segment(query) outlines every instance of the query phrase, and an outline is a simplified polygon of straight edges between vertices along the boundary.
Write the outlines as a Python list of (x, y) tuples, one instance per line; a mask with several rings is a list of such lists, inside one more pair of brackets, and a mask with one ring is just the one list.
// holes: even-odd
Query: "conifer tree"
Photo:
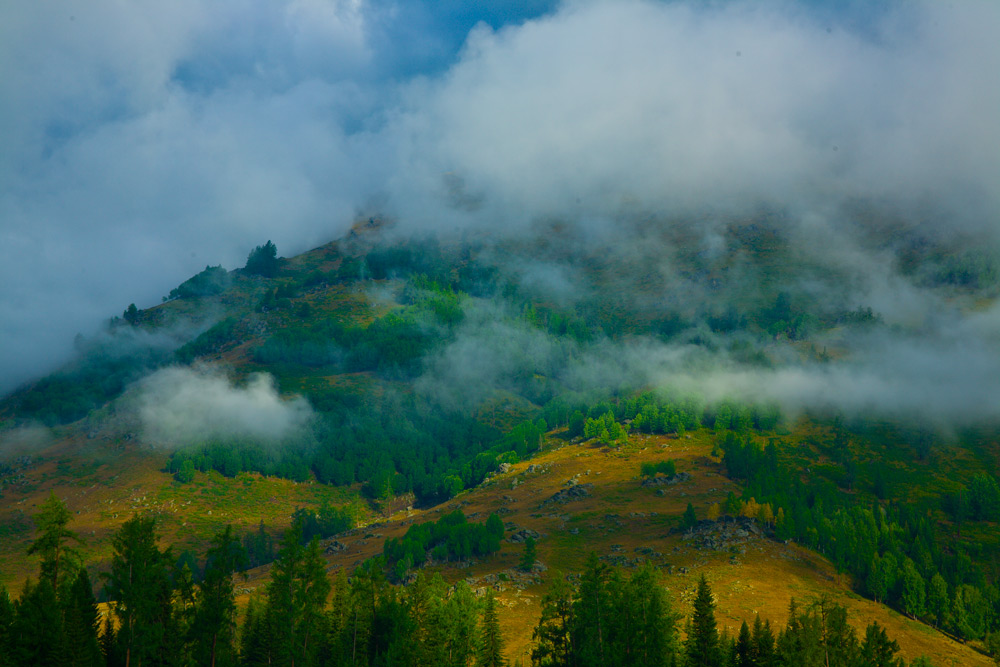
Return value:
[(60, 667), (66, 662), (64, 629), (60, 607), (54, 590), (49, 579), (45, 578), (34, 584), (30, 579), (26, 582), (21, 596), (14, 604), (14, 619), (11, 630), (11, 649), (12, 665), (29, 665), (41, 667)]
[(885, 630), (877, 622), (873, 622), (867, 627), (864, 641), (861, 646), (859, 663), (867, 667), (903, 667), (903, 661), (894, 655), (900, 650), (897, 642), (889, 639)]
[(721, 667), (723, 663), (723, 656), (720, 648), (716, 620), (714, 614), (715, 605), (712, 596), (711, 590), (706, 578), (703, 574), (699, 579), (691, 623), (691, 630), (686, 642), (685, 649), (688, 667)]
[(523, 571), (527, 572), (531, 571), (537, 558), (536, 547), (536, 541), (530, 536), (526, 538), (524, 545), (524, 550), (518, 567)]
[(213, 540), (207, 555), (204, 577), (198, 585), (198, 594), (194, 617), (194, 654), (199, 663), (207, 664), (211, 667), (235, 663), (235, 594), (233, 579), (234, 574), (246, 565), (246, 555), (231, 525), (227, 525)]
[(73, 667), (103, 667), (105, 662), (98, 643), (98, 634), (100, 623), (100, 616), (90, 580), (86, 569), (81, 568), (70, 589), (64, 612), (64, 623), (66, 638)]
[[(39, 534), (28, 550), (29, 554), (39, 554), (42, 558), (40, 577), (48, 580), (57, 595), (64, 579), (71, 581), (75, 574), (75, 568), (78, 564), (78, 556), (75, 550), (65, 545), (70, 539), (80, 543), (79, 537), (67, 528), (71, 514), (66, 506), (52, 491), (49, 496), (43, 503), (38, 514), (34, 518)], [(61, 579), (60, 574), (68, 574)]]
[(758, 613), (755, 618), (752, 634), (752, 654), (756, 662), (756, 667), (772, 667), (775, 663), (775, 638), (769, 620), (762, 622)]
[(743, 620), (736, 643), (735, 652), (736, 654), (735, 667), (757, 667), (757, 663), (754, 654), (749, 626)]
[(555, 572), (549, 589), (542, 601), (542, 610), (538, 624), (532, 633), (536, 645), (532, 653), (532, 663), (538, 667), (566, 667), (571, 664), (571, 645), (570, 630), (573, 611), (572, 590), (560, 572)]
[(116, 641), (116, 634), (111, 613), (104, 615), (104, 621), (99, 642), (101, 653), (107, 667), (118, 667), (124, 664), (120, 657)]
[(696, 526), (698, 521), (692, 504), (689, 502), (683, 515), (681, 525), (682, 529), (687, 530)]
[(595, 665), (604, 665), (608, 655), (609, 597), (607, 588), (610, 571), (609, 567), (598, 559), (595, 553), (590, 552), (582, 578), (578, 595), (573, 607), (573, 623), (571, 634), (575, 659), (578, 664)]
[(120, 625), (117, 637), (126, 667), (153, 662), (164, 655), (171, 623), (172, 591), (168, 567), (172, 558), (170, 548), (161, 551), (157, 544), (156, 521), (150, 517), (135, 516), (123, 524), (112, 540), (113, 552), (110, 574), (105, 575), (107, 582), (105, 586), (109, 599), (115, 602), (114, 610)]
[(503, 667), (506, 663), (503, 657), (503, 639), (500, 629), (497, 602), (492, 590), (488, 589), (485, 598), (482, 617), (482, 638), (476, 667)]
[(5, 587), (0, 582), (0, 667), (11, 667), (13, 664), (10, 658), (12, 654), (12, 628), (14, 621), (14, 606)]

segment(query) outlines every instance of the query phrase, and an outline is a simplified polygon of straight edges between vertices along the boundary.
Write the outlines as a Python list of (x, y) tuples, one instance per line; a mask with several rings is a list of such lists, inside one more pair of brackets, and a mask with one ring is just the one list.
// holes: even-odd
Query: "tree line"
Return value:
[[(368, 665), (494, 667), (507, 664), (500, 624), (503, 608), (489, 588), (479, 596), (463, 581), (449, 587), (440, 576), (417, 573), (408, 586), (393, 585), (386, 577), (386, 561), (380, 557), (367, 560), (349, 575), (343, 567), (331, 582), (318, 538), (304, 542), (299, 520), (284, 536), (266, 588), (252, 595), (243, 615), (236, 608), (236, 586), (247, 555), (230, 525), (218, 532), (205, 555), (204, 575), (195, 583), (187, 564), (174, 562), (171, 547), (160, 547), (155, 518), (135, 516), (124, 523), (113, 538), (110, 570), (100, 574), (108, 612), (102, 616), (89, 574), (80, 561), (66, 505), (51, 495), (36, 518), (38, 534), (28, 551), (42, 558), (38, 579), (26, 583), (19, 598), (13, 599), (0, 587), (0, 666), (9, 667), (61, 665), (85, 666)], [(863, 639), (846, 623), (846, 610), (824, 599), (799, 608), (793, 600), (787, 626), (776, 634), (768, 621), (755, 620), (752, 632), (745, 622), (738, 637), (718, 632), (711, 590), (705, 577), (700, 578), (692, 616), (682, 625), (657, 572), (650, 565), (629, 574), (605, 564), (592, 554), (576, 586), (557, 573), (545, 598), (534, 634), (533, 666), (784, 667), (902, 667), (897, 646), (876, 623), (869, 624)]]

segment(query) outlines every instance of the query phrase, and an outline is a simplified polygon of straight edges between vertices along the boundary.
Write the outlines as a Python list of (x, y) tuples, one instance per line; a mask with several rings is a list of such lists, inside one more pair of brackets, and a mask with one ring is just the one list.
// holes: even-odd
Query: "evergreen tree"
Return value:
[(744, 620), (741, 625), (735, 648), (736, 658), (734, 667), (757, 667), (756, 657), (754, 653), (750, 630), (746, 622)]
[(899, 650), (898, 642), (889, 639), (884, 629), (876, 622), (872, 622), (866, 629), (865, 639), (862, 641), (859, 664), (865, 667), (904, 667), (902, 659), (893, 657)]
[(11, 629), (11, 662), (15, 665), (28, 665), (41, 667), (56, 666), (62, 667), (67, 660), (65, 636), (60, 607), (50, 579), (46, 578), (35, 584), (30, 580), (26, 581), (21, 597), (14, 603), (14, 619)]
[(755, 618), (752, 634), (752, 655), (756, 663), (756, 667), (771, 667), (776, 664), (775, 651), (775, 638), (769, 620), (762, 622), (758, 614)]
[(113, 553), (110, 573), (106, 575), (106, 591), (109, 599), (115, 603), (114, 611), (119, 621), (117, 639), (126, 666), (147, 664), (164, 659), (167, 649), (168, 632), (170, 628), (172, 607), (172, 588), (168, 569), (172, 556), (169, 548), (161, 552), (157, 544), (156, 523), (152, 517), (135, 516), (123, 524), (112, 540)]
[(922, 617), (925, 613), (925, 607), (926, 589), (924, 580), (917, 569), (915, 563), (908, 557), (904, 562), (901, 574), (901, 578), (903, 586), (902, 599), (904, 611), (913, 618)]
[(939, 627), (942, 623), (948, 610), (949, 602), (947, 583), (940, 573), (936, 572), (931, 579), (927, 588), (927, 607), (933, 619), (935, 627)]
[(119, 667), (124, 664), (119, 651), (117, 641), (112, 615), (109, 612), (105, 617), (102, 631), (100, 639), (100, 649), (107, 667)]
[(11, 660), (12, 652), (12, 635), (14, 620), (14, 606), (5, 587), (0, 582), (0, 667), (12, 667), (13, 663)]
[[(43, 503), (38, 514), (33, 518), (39, 534), (27, 550), (29, 554), (39, 554), (42, 559), (40, 577), (48, 580), (57, 595), (64, 580), (72, 582), (79, 559), (75, 550), (66, 546), (65, 543), (70, 540), (80, 542), (79, 537), (67, 528), (71, 515), (66, 505), (51, 492), (49, 496)], [(61, 579), (60, 574), (66, 575)]]
[(105, 663), (98, 641), (98, 634), (100, 626), (100, 616), (90, 580), (86, 569), (81, 568), (70, 589), (64, 612), (64, 627), (71, 660), (70, 664), (74, 667), (103, 667)]
[(573, 625), (571, 631), (571, 638), (576, 664), (585, 665), (605, 665), (608, 657), (609, 608), (608, 579), (610, 572), (609, 567), (598, 559), (595, 553), (590, 552), (581, 581), (578, 595), (573, 607)]
[(199, 663), (212, 666), (234, 664), (236, 655), (235, 644), (235, 593), (232, 576), (246, 566), (246, 556), (231, 526), (227, 525), (213, 540), (207, 555), (204, 577), (198, 585), (198, 593), (192, 629), (194, 642), (194, 655)]
[(531, 571), (537, 558), (536, 547), (536, 542), (530, 535), (525, 541), (524, 546), (524, 550), (518, 567), (523, 571), (527, 572)]
[(571, 640), (570, 633), (573, 610), (572, 592), (571, 588), (559, 572), (555, 572), (549, 589), (542, 601), (542, 609), (539, 621), (533, 632), (533, 639), (536, 643), (532, 653), (532, 664), (538, 667), (568, 667), (571, 663)]
[(276, 255), (276, 245), (269, 240), (264, 246), (257, 246), (249, 254), (244, 270), (247, 274), (264, 276), (269, 278), (274, 277), (277, 273), (279, 264)]
[(682, 529), (687, 530), (696, 526), (698, 521), (692, 504), (689, 502), (682, 518), (681, 525)]
[(503, 657), (503, 639), (500, 629), (497, 602), (492, 590), (488, 589), (486, 595), (482, 618), (482, 633), (481, 644), (476, 667), (503, 667), (506, 663)]
[(687, 667), (721, 667), (723, 663), (723, 656), (719, 643), (719, 638), (714, 611), (715, 606), (707, 579), (703, 575), (699, 578), (691, 623), (691, 628), (685, 645), (686, 663)]

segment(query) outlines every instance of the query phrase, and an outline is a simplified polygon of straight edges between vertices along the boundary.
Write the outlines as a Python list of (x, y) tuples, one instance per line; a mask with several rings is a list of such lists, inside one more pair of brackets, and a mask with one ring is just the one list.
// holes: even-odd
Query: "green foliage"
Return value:
[(659, 474), (664, 474), (669, 480), (676, 476), (676, 463), (672, 460), (667, 460), (654, 463), (652, 462), (643, 462), (640, 466), (641, 477), (654, 477)]
[(272, 279), (277, 273), (279, 268), (279, 263), (277, 256), (276, 246), (269, 240), (262, 246), (256, 246), (249, 254), (243, 271), (249, 275), (257, 275)]
[(689, 502), (681, 520), (681, 526), (682, 530), (688, 530), (695, 527), (697, 525), (698, 521), (695, 511), (692, 504)]
[(222, 320), (200, 334), (195, 338), (179, 348), (175, 353), (176, 359), (182, 363), (189, 363), (202, 356), (220, 352), (225, 346), (236, 342), (236, 332), (238, 321), (234, 316)]
[(292, 515), (293, 522), (298, 526), (303, 544), (307, 543), (314, 538), (324, 539), (346, 531), (353, 527), (354, 521), (348, 510), (335, 508), (324, 502), (319, 509), (318, 513), (312, 510), (304, 508), (297, 509)]
[(219, 295), (230, 285), (230, 277), (228, 272), (220, 266), (206, 266), (204, 270), (180, 284), (177, 288), (172, 289), (165, 300), (180, 299), (193, 299)]
[(172, 559), (170, 549), (160, 550), (157, 544), (156, 521), (152, 518), (136, 516), (124, 523), (112, 539), (113, 553), (110, 572), (105, 576), (106, 582), (105, 589), (108, 599), (115, 602), (114, 611), (118, 619), (117, 642), (128, 662), (153, 663), (162, 652), (171, 636), (174, 622), (171, 604), (173, 589), (169, 570)]
[(537, 559), (537, 554), (536, 541), (530, 536), (526, 538), (524, 545), (524, 550), (518, 566), (522, 571), (528, 572), (532, 570)]
[[(503, 535), (503, 524), (497, 515), (491, 514), (485, 523), (469, 523), (461, 511), (457, 510), (441, 517), (438, 521), (411, 525), (402, 538), (388, 538), (384, 544), (383, 552), (387, 565), (394, 568), (394, 573), (398, 578), (411, 568), (423, 566), (429, 555), (438, 560), (466, 560), (473, 556), (485, 556), (499, 551)], [(402, 567), (395, 569), (402, 562)]]
[(715, 605), (710, 587), (704, 575), (699, 578), (694, 602), (690, 629), (685, 645), (686, 665), (690, 667), (722, 667), (724, 663), (723, 654), (720, 646), (716, 620), (714, 614)]
[(28, 554), (38, 554), (42, 559), (40, 576), (49, 583), (54, 591), (60, 591), (65, 581), (74, 581), (79, 567), (79, 553), (65, 543), (71, 540), (80, 543), (80, 539), (77, 534), (67, 528), (71, 515), (64, 502), (55, 496), (51, 491), (49, 496), (43, 503), (38, 514), (34, 517), (38, 535), (28, 549)]
[(21, 415), (51, 425), (71, 422), (84, 417), (87, 413), (119, 395), (128, 384), (171, 360), (170, 352), (129, 328), (109, 330), (83, 346), (78, 359), (68, 367), (41, 380), (15, 397)]

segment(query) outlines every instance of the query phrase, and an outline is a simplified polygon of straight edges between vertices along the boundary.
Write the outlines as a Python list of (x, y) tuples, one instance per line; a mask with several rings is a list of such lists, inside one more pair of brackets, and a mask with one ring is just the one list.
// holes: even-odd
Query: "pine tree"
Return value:
[(64, 612), (64, 627), (73, 667), (104, 667), (105, 662), (98, 643), (98, 633), (100, 625), (100, 616), (90, 580), (86, 570), (81, 568), (70, 589)]
[(904, 663), (901, 659), (893, 657), (899, 650), (898, 643), (888, 638), (885, 630), (877, 622), (873, 622), (867, 627), (865, 638), (861, 645), (860, 658), (860, 663), (867, 667), (903, 667)]
[(503, 639), (500, 629), (497, 602), (492, 590), (487, 590), (482, 617), (482, 638), (476, 667), (503, 667), (506, 663), (503, 657)]
[[(29, 554), (39, 554), (42, 558), (40, 577), (48, 580), (57, 595), (64, 580), (72, 581), (79, 559), (75, 550), (64, 545), (69, 540), (80, 542), (79, 536), (66, 528), (71, 516), (65, 504), (52, 492), (42, 505), (40, 511), (34, 518), (39, 534), (28, 550)], [(60, 574), (66, 575), (60, 579)]]
[(756, 662), (757, 667), (771, 667), (775, 662), (775, 638), (769, 621), (762, 622), (758, 614), (755, 618), (752, 634), (752, 654)]
[(685, 650), (688, 667), (721, 667), (723, 663), (723, 656), (720, 648), (716, 620), (714, 614), (715, 605), (712, 596), (711, 590), (706, 578), (703, 574), (699, 579), (691, 623), (691, 630), (686, 642)]
[(537, 558), (536, 547), (536, 542), (530, 535), (525, 541), (524, 546), (524, 550), (518, 567), (523, 571), (527, 572), (531, 571)]
[(111, 613), (105, 615), (104, 622), (100, 639), (100, 650), (107, 667), (119, 667), (125, 663), (120, 658), (120, 652), (118, 649), (116, 634)]
[(927, 604), (928, 610), (932, 615), (935, 627), (938, 627), (943, 621), (949, 605), (949, 600), (947, 586), (946, 582), (940, 573), (935, 573), (929, 583), (927, 591)]
[(5, 587), (0, 582), (0, 667), (12, 667), (13, 663), (9, 659), (12, 654), (12, 628), (14, 621), (14, 606)]
[(555, 572), (549, 589), (542, 601), (542, 609), (539, 621), (533, 632), (533, 639), (536, 643), (532, 656), (533, 665), (540, 667), (566, 667), (571, 664), (571, 649), (570, 632), (573, 611), (572, 590), (560, 572)]
[(26, 582), (21, 596), (14, 604), (15, 615), (11, 630), (11, 651), (12, 663), (16, 665), (29, 665), (41, 667), (64, 665), (67, 657), (64, 650), (66, 647), (62, 616), (55, 592), (49, 579), (45, 578), (34, 584), (30, 579)]
[(757, 663), (755, 659), (751, 637), (750, 629), (745, 621), (743, 621), (739, 633), (735, 649), (736, 656), (735, 667), (757, 667)]
[(683, 515), (681, 525), (682, 529), (687, 530), (696, 526), (698, 521), (692, 504), (688, 503), (685, 511)]
[(194, 654), (199, 662), (215, 667), (216, 664), (227, 665), (235, 662), (235, 594), (233, 579), (235, 573), (245, 567), (246, 555), (231, 527), (227, 525), (222, 532), (215, 536), (207, 555), (204, 577), (198, 585), (198, 593), (192, 629), (195, 641)]
[(902, 598), (904, 611), (914, 619), (925, 615), (925, 608), (926, 588), (924, 580), (917, 569), (915, 563), (908, 557), (904, 562), (901, 573), (903, 587)]
[(608, 642), (610, 603), (608, 588), (609, 567), (598, 559), (593, 551), (589, 556), (582, 576), (578, 595), (573, 607), (573, 621), (571, 629), (571, 638), (576, 664), (603, 665), (608, 658)]
[(172, 607), (172, 593), (168, 565), (172, 558), (170, 550), (161, 551), (157, 544), (156, 521), (150, 517), (135, 516), (123, 524), (112, 540), (113, 553), (110, 573), (106, 575), (107, 582), (105, 586), (109, 599), (115, 602), (115, 611), (120, 627), (117, 637), (127, 667), (153, 662), (164, 655), (170, 627)]

